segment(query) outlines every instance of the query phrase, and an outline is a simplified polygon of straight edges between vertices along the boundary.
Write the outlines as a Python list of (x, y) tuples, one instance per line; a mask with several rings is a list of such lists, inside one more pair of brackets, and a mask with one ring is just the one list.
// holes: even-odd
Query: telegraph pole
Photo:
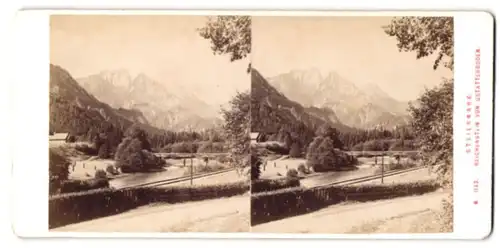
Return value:
[(384, 164), (384, 156), (382, 153), (381, 163), (382, 171), (381, 182), (383, 185), (384, 181), (384, 169), (385, 171)]
[(191, 152), (191, 156), (190, 161), (191, 161), (190, 170), (190, 174), (191, 176), (190, 181), (190, 185), (193, 185), (193, 157), (192, 159), (193, 155)]

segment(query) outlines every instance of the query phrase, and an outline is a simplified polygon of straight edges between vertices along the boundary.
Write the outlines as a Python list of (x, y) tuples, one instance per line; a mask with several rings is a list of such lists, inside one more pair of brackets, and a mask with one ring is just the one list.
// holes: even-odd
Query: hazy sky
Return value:
[(438, 84), (443, 76), (449, 77), (453, 74), (444, 68), (433, 71), (433, 65), (434, 57), (416, 60), (416, 53), (406, 53), (398, 51), (396, 39), (386, 35), (381, 27), (390, 23), (391, 17), (345, 17), (254, 17), (252, 31), (252, 65), (266, 77), (270, 77), (296, 69), (307, 69), (315, 67), (321, 71), (323, 75), (332, 70), (337, 72), (343, 77), (359, 85), (370, 83), (376, 84), (394, 98), (401, 100), (413, 100), (422, 92), (425, 86), (431, 87)]
[(134, 76), (141, 72), (161, 83), (170, 85), (174, 82), (194, 91), (205, 101), (215, 104), (226, 102), (238, 91), (243, 91), (249, 89), (249, 76), (246, 72), (248, 61), (238, 61), (231, 63), (228, 56), (213, 55), (209, 41), (199, 36), (196, 29), (202, 27), (206, 20), (205, 16), (108, 16), (104, 15), (94, 16), (72, 15), (74, 16), (52, 16), (51, 21), (51, 45), (50, 50), (51, 62), (61, 66), (70, 72), (74, 78), (82, 77), (108, 70), (126, 69)]

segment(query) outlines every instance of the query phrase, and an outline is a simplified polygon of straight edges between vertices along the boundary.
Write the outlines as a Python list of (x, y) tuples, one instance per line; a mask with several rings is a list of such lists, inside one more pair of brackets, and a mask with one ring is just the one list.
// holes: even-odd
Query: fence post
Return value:
[(192, 187), (193, 183), (193, 161), (191, 157), (190, 172), (190, 177), (191, 175), (190, 180), (190, 184)]
[(384, 169), (385, 171), (384, 164), (384, 156), (382, 156), (381, 162), (382, 170), (381, 182), (383, 185), (384, 181)]

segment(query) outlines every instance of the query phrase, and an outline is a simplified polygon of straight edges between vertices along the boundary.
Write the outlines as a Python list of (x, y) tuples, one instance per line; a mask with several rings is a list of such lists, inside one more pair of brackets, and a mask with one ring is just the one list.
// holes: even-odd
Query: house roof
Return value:
[(257, 139), (257, 138), (259, 134), (260, 133), (254, 132), (252, 133), (250, 133), (250, 138), (253, 139)]
[(54, 133), (53, 135), (49, 135), (49, 140), (64, 140), (68, 137), (68, 133)]

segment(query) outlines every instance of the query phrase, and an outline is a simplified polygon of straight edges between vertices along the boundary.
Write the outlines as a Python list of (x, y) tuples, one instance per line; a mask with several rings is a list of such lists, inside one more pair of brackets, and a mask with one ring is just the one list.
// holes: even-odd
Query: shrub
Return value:
[(261, 179), (252, 181), (251, 188), (252, 193), (271, 191), (273, 191), (286, 188), (299, 187), (300, 185), (300, 181), (296, 178), (283, 178), (279, 179)]
[(108, 188), (109, 186), (109, 181), (105, 178), (94, 178), (96, 179), (76, 180), (67, 180), (62, 183), (60, 193), (66, 193), (79, 192), (93, 190), (103, 188)]
[[(219, 171), (224, 169), (226, 168), (222, 165), (218, 164), (207, 166), (200, 164), (197, 166), (193, 166), (193, 172), (194, 174), (207, 173)], [(187, 166), (184, 172), (184, 175), (190, 175), (191, 173), (191, 168)]]
[(296, 170), (292, 168), (293, 169), (290, 169), (288, 170), (286, 175), (288, 179), (289, 178), (296, 178), (298, 177), (298, 173), (297, 170)]
[(110, 174), (111, 175), (117, 175), (118, 173), (118, 172), (114, 166), (112, 165), (107, 165), (106, 170), (106, 172)]
[(86, 144), (78, 144), (74, 146), (76, 150), (81, 152), (87, 155), (93, 156), (97, 155), (97, 150), (93, 147)]
[(84, 192), (78, 192), (54, 196), (49, 198), (49, 228), (53, 228), (116, 214), (141, 206), (157, 202), (174, 203), (178, 203), (188, 201), (195, 201), (239, 195), (247, 192), (249, 188), (248, 184), (239, 182), (219, 185), (183, 187), (153, 188), (132, 188), (120, 190), (108, 189), (100, 189)]
[(356, 151), (363, 151), (364, 149), (364, 142), (360, 143), (359, 143), (355, 145), (351, 148), (351, 150)]
[(330, 137), (320, 137), (315, 138), (311, 143), (308, 148), (307, 157), (307, 162), (308, 166), (312, 167), (315, 172), (322, 172), (335, 170), (339, 170), (345, 167), (351, 166), (357, 163), (357, 159), (355, 157), (348, 154), (338, 149), (335, 149), (334, 144)]
[(412, 152), (408, 154), (407, 157), (410, 158), (410, 159), (415, 161), (421, 159), (420, 154), (417, 152)]
[(227, 150), (224, 143), (222, 142), (215, 142), (207, 141), (205, 142), (201, 142), (197, 144), (197, 152), (200, 153), (218, 153), (227, 152)]
[(283, 145), (282, 145), (278, 143), (275, 142), (267, 144), (266, 143), (265, 148), (268, 150), (275, 153), (283, 155), (288, 155), (289, 153), (289, 149)]
[(218, 162), (223, 164), (229, 162), (229, 157), (226, 155), (219, 155), (215, 157), (215, 160)]
[[(177, 142), (179, 143), (174, 143), (167, 146), (163, 147), (164, 152), (181, 153), (191, 153), (202, 152), (200, 149), (204, 150), (208, 150), (212, 147), (215, 147), (212, 145), (206, 146), (202, 148), (199, 143), (195, 142)], [(205, 151), (203, 152), (208, 152), (209, 151)]]
[(156, 156), (153, 153), (141, 148), (145, 145), (142, 145), (140, 139), (136, 138), (127, 137), (119, 145), (115, 155), (116, 167), (121, 168), (122, 172), (134, 172), (147, 171), (161, 168), (166, 165), (165, 160), (162, 159)]
[(50, 148), (49, 151), (49, 193), (52, 194), (56, 193), (59, 191), (62, 182), (68, 179), (70, 162), (68, 158), (64, 154), (61, 149), (57, 148)]
[(95, 174), (95, 178), (98, 179), (107, 179), (107, 175), (105, 171), (101, 169), (97, 169), (99, 170), (96, 170)]
[(256, 154), (252, 153), (250, 156), (251, 169), (250, 174), (251, 172), (251, 181), (259, 179), (261, 174), (261, 166), (263, 162)]
[(308, 174), (309, 172), (305, 165), (302, 163), (297, 167), (298, 172), (302, 173), (303, 174)]
[(165, 145), (163, 148), (159, 149), (162, 151), (160, 152), (167, 153), (171, 153), (172, 151), (172, 145), (170, 144)]
[(337, 186), (329, 186), (313, 188), (290, 188), (267, 192), (252, 194), (251, 199), (251, 225), (255, 225), (288, 217), (307, 213), (334, 204), (347, 201), (369, 201), (399, 197), (425, 193), (434, 191), (440, 187), (437, 182), (432, 180), (428, 181), (423, 181), (415, 183), (410, 183), (386, 185)]
[(342, 167), (347, 167), (352, 166), (358, 164), (358, 161), (356, 157), (348, 154), (348, 153), (338, 150), (337, 149), (335, 153), (336, 157), (336, 163), (337, 163), (339, 168)]
[(76, 137), (73, 135), (69, 135), (67, 141), (69, 142), (67, 143), (72, 143), (76, 142)]
[(406, 140), (396, 139), (398, 140), (393, 140), (393, 141), (390, 145), (389, 150), (394, 151), (410, 151), (417, 149), (416, 145), (414, 140)]
[(449, 193), (445, 199), (443, 199), (441, 208), (439, 212), (439, 221), (441, 225), (440, 232), (453, 232), (453, 193)]

